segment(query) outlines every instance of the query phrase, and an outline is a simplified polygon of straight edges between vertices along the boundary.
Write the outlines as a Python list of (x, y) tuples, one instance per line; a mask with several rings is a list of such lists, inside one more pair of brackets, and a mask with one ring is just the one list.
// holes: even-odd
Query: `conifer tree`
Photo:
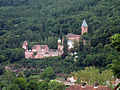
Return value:
[(65, 58), (68, 54), (68, 49), (67, 40), (65, 36), (63, 44), (63, 52), (64, 52), (62, 56), (62, 58)]

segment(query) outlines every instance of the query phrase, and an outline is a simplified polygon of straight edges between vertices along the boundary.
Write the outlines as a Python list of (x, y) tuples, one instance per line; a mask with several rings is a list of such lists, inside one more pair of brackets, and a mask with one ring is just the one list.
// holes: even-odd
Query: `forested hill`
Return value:
[[(17, 49), (21, 48), (21, 46), (24, 40), (28, 40), (30, 43), (31, 41), (30, 46), (34, 44), (46, 44), (51, 48), (57, 48), (57, 39), (62, 35), (66, 35), (67, 33), (71, 33), (80, 34), (81, 32), (81, 25), (83, 20), (86, 19), (87, 22), (89, 27), (89, 34), (91, 41), (92, 48), (93, 47), (95, 47), (101, 43), (103, 45), (109, 44), (109, 37), (114, 34), (116, 33), (120, 33), (120, 0), (0, 0), (0, 46), (1, 52), (0, 50), (1, 58), (1, 62), (8, 60), (11, 56), (12, 59), (11, 53), (13, 53), (13, 56), (18, 50), (18, 54), (21, 51)], [(16, 59), (19, 60), (19, 58)]]

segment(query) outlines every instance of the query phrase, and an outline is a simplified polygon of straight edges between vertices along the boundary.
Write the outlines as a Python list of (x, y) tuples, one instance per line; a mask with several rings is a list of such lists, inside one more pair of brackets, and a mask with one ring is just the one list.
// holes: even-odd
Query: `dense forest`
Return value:
[[(111, 48), (110, 42), (111, 44), (110, 37), (116, 33), (120, 33), (120, 0), (0, 0), (0, 61), (1, 65), (5, 65), (12, 63), (19, 63), (19, 64), (24, 66), (25, 67), (33, 66), (34, 68), (38, 68), (42, 69), (47, 67), (50, 66), (55, 70), (55, 73), (69, 73), (73, 71), (77, 71), (83, 69), (87, 66), (94, 66), (100, 69), (101, 70), (108, 68), (108, 64), (111, 64), (113, 60), (120, 60), (120, 56), (118, 51), (112, 47)], [(87, 21), (88, 27), (88, 34), (83, 34), (82, 38), (87, 40), (89, 39), (91, 43), (88, 43), (85, 45), (76, 46), (73, 51), (77, 51), (78, 53), (78, 57), (75, 63), (74, 60), (73, 62), (74, 56), (68, 56), (67, 58), (63, 59), (60, 57), (54, 57), (41, 59), (37, 60), (31, 59), (24, 59), (24, 50), (20, 47), (22, 47), (22, 44), (26, 39), (29, 43), (29, 47), (30, 49), (32, 45), (39, 44), (46, 44), (51, 48), (57, 48), (57, 40), (58, 38), (68, 34), (68, 33), (81, 34), (81, 25), (84, 19)], [(0, 67), (3, 68), (2, 66)]]

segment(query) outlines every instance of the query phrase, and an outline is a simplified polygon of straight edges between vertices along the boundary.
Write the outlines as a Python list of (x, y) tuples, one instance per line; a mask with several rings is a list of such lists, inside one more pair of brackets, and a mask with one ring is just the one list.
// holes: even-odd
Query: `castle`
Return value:
[[(59, 37), (58, 42), (58, 49), (48, 49), (50, 48), (46, 45), (34, 45), (31, 50), (28, 50), (28, 45), (27, 41), (24, 41), (23, 46), (22, 44), (22, 48), (26, 49), (25, 50), (25, 58), (29, 59), (30, 58), (37, 59), (46, 57), (59, 56), (63, 54), (63, 45), (64, 39), (61, 40)], [(88, 31), (88, 26), (85, 20), (84, 20), (81, 27), (81, 35), (71, 34), (66, 35), (67, 41), (68, 39), (67, 45), (68, 43), (68, 50), (72, 49), (74, 46), (74, 42), (77, 41), (78, 42), (81, 37), (81, 36), (83, 33), (87, 33)]]

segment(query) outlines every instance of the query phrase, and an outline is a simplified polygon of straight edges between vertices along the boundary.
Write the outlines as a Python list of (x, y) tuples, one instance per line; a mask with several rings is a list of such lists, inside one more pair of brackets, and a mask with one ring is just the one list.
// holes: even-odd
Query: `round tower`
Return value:
[(62, 51), (63, 49), (63, 47), (61, 39), (59, 37), (58, 42), (58, 50)]
[(58, 41), (58, 45), (61, 45), (61, 39), (59, 37)]

